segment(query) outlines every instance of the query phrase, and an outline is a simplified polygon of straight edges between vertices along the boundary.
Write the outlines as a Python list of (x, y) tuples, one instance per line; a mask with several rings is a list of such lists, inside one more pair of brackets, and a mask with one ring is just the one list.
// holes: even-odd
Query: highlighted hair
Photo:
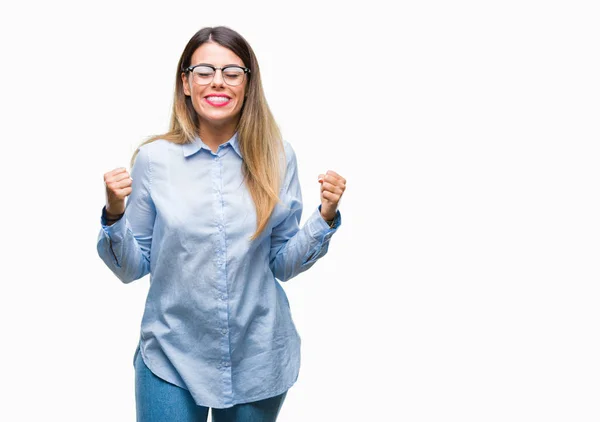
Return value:
[[(193, 107), (191, 99), (184, 94), (181, 74), (185, 68), (190, 66), (191, 57), (198, 47), (207, 42), (214, 42), (230, 50), (242, 59), (245, 66), (249, 68), (247, 92), (237, 129), (241, 153), (243, 157), (243, 170), (244, 180), (256, 208), (257, 228), (251, 239), (256, 239), (265, 228), (274, 209), (279, 200), (281, 168), (281, 158), (285, 157), (281, 134), (267, 103), (261, 82), (259, 65), (251, 47), (241, 35), (229, 28), (221, 26), (203, 28), (190, 39), (183, 52), (178, 63), (172, 112), (169, 132), (153, 136), (139, 146), (161, 139), (178, 144), (191, 143), (199, 133), (200, 126), (198, 117)], [(136, 150), (131, 159), (132, 167), (138, 151)]]

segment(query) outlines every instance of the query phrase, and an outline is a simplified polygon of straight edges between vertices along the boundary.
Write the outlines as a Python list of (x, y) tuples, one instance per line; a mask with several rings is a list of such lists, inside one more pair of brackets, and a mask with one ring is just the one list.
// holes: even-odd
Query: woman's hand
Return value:
[(106, 187), (106, 209), (107, 213), (117, 215), (121, 214), (125, 212), (125, 198), (132, 193), (132, 180), (128, 172), (125, 168), (121, 167), (113, 170), (104, 174), (104, 183)]
[(319, 183), (321, 183), (321, 215), (326, 221), (330, 221), (334, 219), (336, 214), (337, 208), (346, 187), (346, 180), (334, 171), (329, 170), (324, 174), (319, 174)]

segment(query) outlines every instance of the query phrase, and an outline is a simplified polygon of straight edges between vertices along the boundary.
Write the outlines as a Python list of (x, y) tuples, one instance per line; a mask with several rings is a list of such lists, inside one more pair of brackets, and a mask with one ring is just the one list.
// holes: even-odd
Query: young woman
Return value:
[(133, 155), (131, 176), (123, 167), (104, 174), (107, 195), (97, 245), (99, 256), (121, 281), (128, 283), (150, 273), (150, 286), (142, 319), (139, 345), (134, 356), (137, 421), (205, 421), (210, 407), (215, 421), (275, 421), (288, 389), (294, 384), (299, 374), (301, 341), (292, 319), (288, 299), (280, 284), (307, 269), (326, 254), (330, 239), (342, 222), (337, 207), (346, 185), (345, 179), (333, 171), (319, 175), (321, 204), (300, 229), (302, 201), (295, 153), (290, 145), (283, 141), (263, 94), (258, 63), (252, 49), (242, 36), (227, 27), (203, 28), (189, 40), (178, 63), (170, 132), (146, 140)]

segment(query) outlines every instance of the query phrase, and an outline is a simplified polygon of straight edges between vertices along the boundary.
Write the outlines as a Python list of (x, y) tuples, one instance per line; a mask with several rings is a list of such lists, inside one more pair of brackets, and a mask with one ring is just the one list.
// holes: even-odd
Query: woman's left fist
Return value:
[(341, 176), (332, 170), (328, 170), (325, 174), (320, 174), (318, 179), (321, 184), (321, 216), (327, 221), (332, 221), (335, 217), (338, 205), (346, 187), (346, 180)]

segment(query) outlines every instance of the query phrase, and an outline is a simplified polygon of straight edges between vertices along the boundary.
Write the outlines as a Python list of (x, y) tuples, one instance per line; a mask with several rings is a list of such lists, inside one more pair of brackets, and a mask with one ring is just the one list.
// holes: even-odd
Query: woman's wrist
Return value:
[(329, 226), (331, 228), (333, 227), (335, 219), (335, 216), (331, 217), (333, 218), (328, 218), (328, 216), (324, 216), (322, 213), (321, 216), (324, 220)]
[(323, 214), (322, 212), (321, 214), (320, 214), (322, 218), (326, 221), (330, 221), (334, 220), (336, 215), (335, 214), (332, 216)]
[(104, 218), (108, 221), (117, 221), (121, 219), (124, 214), (124, 212), (119, 214), (115, 214), (110, 212), (105, 205), (104, 210)]

